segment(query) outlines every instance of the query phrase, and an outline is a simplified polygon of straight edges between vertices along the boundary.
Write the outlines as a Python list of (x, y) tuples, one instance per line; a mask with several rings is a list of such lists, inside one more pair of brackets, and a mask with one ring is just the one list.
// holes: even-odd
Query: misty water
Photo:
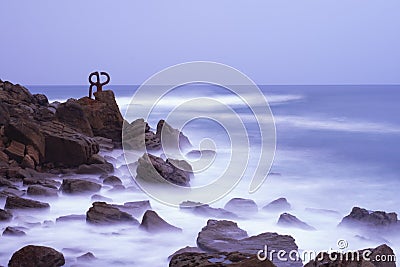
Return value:
[[(337, 248), (337, 240), (346, 239), (350, 250), (373, 247), (386, 243), (394, 249), (396, 253), (400, 252), (400, 236), (390, 234), (377, 236), (337, 227), (342, 218), (350, 212), (352, 207), (358, 206), (371, 210), (380, 210), (399, 213), (399, 170), (400, 119), (399, 115), (400, 86), (261, 86), (262, 90), (269, 102), (276, 124), (277, 149), (270, 174), (258, 191), (252, 194), (248, 193), (252, 170), (255, 166), (260, 144), (260, 138), (256, 123), (249, 110), (240, 99), (222, 88), (214, 86), (193, 85), (176, 89), (159, 102), (149, 119), (150, 126), (155, 128), (158, 120), (165, 118), (172, 109), (189, 98), (203, 96), (219, 99), (231, 107), (243, 120), (249, 136), (251, 153), (248, 168), (242, 180), (230, 193), (210, 206), (223, 207), (232, 197), (251, 198), (258, 204), (259, 212), (251, 216), (235, 220), (250, 236), (270, 231), (293, 236), (300, 251), (306, 250), (323, 251)], [(85, 214), (91, 205), (90, 195), (79, 196), (61, 195), (57, 199), (35, 198), (50, 203), (50, 210), (38, 212), (26, 211), (16, 211), (11, 222), (0, 224), (1, 229), (7, 226), (23, 226), (27, 235), (20, 237), (0, 237), (0, 265), (6, 265), (13, 252), (27, 244), (46, 245), (61, 251), (66, 258), (66, 266), (73, 266), (76, 262), (76, 257), (90, 251), (97, 257), (96, 266), (168, 266), (168, 255), (185, 246), (195, 246), (197, 235), (209, 218), (199, 216), (165, 205), (150, 197), (137, 188), (131, 174), (121, 166), (125, 164), (122, 149), (101, 154), (115, 158), (116, 175), (122, 179), (127, 190), (120, 192), (109, 191), (111, 187), (104, 186), (99, 194), (112, 199), (116, 203), (149, 199), (153, 209), (168, 222), (183, 229), (182, 233), (149, 234), (132, 225), (92, 226), (83, 221), (55, 223), (56, 217), (74, 214)], [(183, 130), (197, 150), (204, 137), (213, 140), (216, 148), (217, 156), (212, 167), (202, 173), (195, 174), (191, 182), (191, 186), (201, 186), (214, 180), (230, 160), (229, 135), (221, 125), (210, 120), (201, 119), (187, 124)], [(290, 213), (314, 227), (316, 231), (307, 231), (281, 227), (276, 224), (280, 214), (262, 211), (262, 207), (279, 197), (286, 197), (293, 207)], [(51, 101), (82, 97), (86, 94), (87, 88), (82, 86), (27, 86), (33, 92), (45, 93)], [(136, 87), (124, 86), (109, 87), (114, 90), (121, 112), (125, 114)], [(312, 211), (307, 208), (331, 210), (338, 213)], [(99, 180), (98, 176), (73, 176)], [(192, 107), (193, 114), (203, 107)], [(153, 101), (149, 91), (149, 102)], [(148, 103), (134, 103), (138, 105), (145, 105)], [(61, 181), (63, 177), (54, 177)], [(216, 115), (220, 109), (215, 108)]]

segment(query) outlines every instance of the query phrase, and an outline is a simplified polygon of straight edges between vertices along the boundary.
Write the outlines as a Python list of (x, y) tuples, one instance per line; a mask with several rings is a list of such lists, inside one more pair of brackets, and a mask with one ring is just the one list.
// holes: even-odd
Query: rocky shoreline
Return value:
[[(92, 203), (85, 214), (67, 214), (57, 218), (56, 223), (84, 221), (91, 227), (119, 225), (129, 225), (151, 234), (174, 233), (178, 235), (185, 230), (161, 217), (151, 206), (148, 200), (127, 202), (123, 204), (117, 204), (99, 193), (104, 187), (119, 192), (139, 190), (134, 185), (124, 186), (113, 157), (102, 156), (102, 151), (111, 151), (122, 146), (122, 129), (126, 126), (129, 134), (123, 144), (133, 150), (145, 147), (151, 152), (161, 149), (161, 132), (165, 131), (169, 137), (169, 145), (176, 147), (190, 147), (190, 142), (188, 138), (161, 119), (154, 133), (142, 118), (131, 122), (124, 122), (112, 91), (95, 92), (95, 98), (70, 99), (64, 103), (50, 103), (45, 95), (33, 95), (25, 87), (0, 80), (0, 198), (4, 200), (4, 208), (0, 210), (0, 222), (4, 223), (3, 236), (18, 238), (27, 235), (25, 227), (12, 226), (16, 214), (21, 210), (38, 211), (51, 209), (52, 201), (62, 195), (90, 197)], [(288, 253), (300, 250), (293, 237), (268, 231), (251, 237), (232, 220), (252, 216), (261, 210), (277, 217), (277, 225), (290, 229), (298, 229), (311, 232), (319, 230), (291, 214), (291, 204), (284, 198), (277, 199), (260, 209), (254, 201), (250, 199), (233, 198), (222, 209), (199, 203), (182, 203), (181, 211), (208, 218), (207, 224), (199, 231), (196, 241), (197, 246), (188, 246), (171, 255), (169, 267), (190, 266), (303, 266), (300, 259), (284, 261), (277, 259), (260, 261), (256, 254), (267, 245), (271, 249)], [(139, 158), (136, 166), (137, 174), (135, 178), (155, 183), (167, 182), (190, 187), (191, 171), (187, 163), (158, 157), (147, 152)], [(337, 226), (350, 228), (364, 236), (379, 237), (382, 231), (398, 231), (400, 224), (396, 214), (378, 211), (372, 212), (355, 206), (350, 213)], [(9, 260), (8, 266), (62, 266), (67, 263), (63, 253), (50, 247), (34, 244), (29, 244), (16, 251)], [(395, 266), (395, 262), (332, 261), (327, 254), (321, 254), (322, 261), (314, 260), (304, 266)], [(88, 251), (75, 259), (75, 266), (91, 266), (97, 257)], [(378, 255), (395, 255), (390, 246), (382, 245), (372, 250), (374, 258)]]

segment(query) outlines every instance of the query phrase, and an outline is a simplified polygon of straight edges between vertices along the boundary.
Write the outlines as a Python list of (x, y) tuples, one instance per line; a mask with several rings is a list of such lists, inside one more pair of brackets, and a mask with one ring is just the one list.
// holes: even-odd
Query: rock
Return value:
[(319, 253), (316, 258), (305, 265), (305, 267), (335, 266), (346, 267), (358, 266), (367, 267), (395, 267), (396, 265), (395, 255), (392, 249), (385, 244), (373, 249), (372, 248), (356, 251), (358, 252), (350, 252), (343, 254), (339, 252), (333, 252), (330, 254), (326, 252)]
[(180, 169), (175, 166), (167, 161), (165, 161), (161, 158), (145, 153), (138, 161), (137, 174), (136, 179), (140, 179), (147, 182), (156, 183), (164, 183), (167, 181), (177, 185), (185, 186), (189, 186), (190, 177), (190, 173), (186, 171)]
[(79, 174), (105, 174), (112, 173), (114, 170), (114, 168), (112, 164), (110, 163), (106, 163), (104, 164), (94, 164), (88, 165), (84, 164), (79, 166), (77, 172)]
[(25, 155), (25, 145), (16, 141), (11, 141), (10, 145), (7, 147), (5, 151), (11, 159), (13, 159), (19, 162), (21, 162), (23, 159)]
[(391, 213), (387, 213), (383, 211), (369, 211), (365, 209), (357, 207), (354, 207), (349, 215), (343, 218), (339, 226), (369, 228), (378, 229), (394, 227), (400, 226), (399, 225), (397, 217), (397, 214), (393, 212)]
[(267, 211), (278, 212), (287, 211), (291, 209), (291, 206), (286, 199), (287, 198), (280, 198), (275, 200), (263, 207), (263, 210)]
[(51, 267), (62, 266), (65, 264), (65, 260), (63, 254), (49, 247), (29, 245), (22, 248), (13, 254), (8, 264), (8, 267)]
[(122, 134), (123, 118), (121, 114), (118, 106), (115, 100), (115, 96), (113, 92), (109, 90), (94, 92), (95, 99), (94, 100), (87, 97), (82, 98), (77, 101), (82, 107), (85, 114), (88, 119), (92, 129), (94, 135), (103, 137), (111, 139), (116, 142), (122, 142)]
[(0, 126), (6, 126), (8, 127), (10, 119), (10, 117), (7, 105), (1, 101), (0, 102)]
[(23, 181), (23, 185), (27, 186), (32, 185), (41, 185), (41, 186), (50, 188), (54, 189), (58, 189), (58, 188), (61, 184), (60, 182), (50, 179), (31, 178), (25, 178)]
[[(0, 149), (0, 162), (3, 162), (8, 163), (9, 159), (8, 155), (2, 151)], [(1, 144), (1, 139), (0, 142)]]
[(88, 162), (88, 164), (106, 164), (107, 162), (102, 156), (98, 154), (93, 154), (95, 155), (92, 155)]
[(97, 259), (94, 255), (93, 253), (89, 252), (88, 252), (84, 254), (78, 257), (77, 256), (77, 261), (82, 261), (86, 262), (95, 260)]
[(183, 230), (179, 228), (172, 225), (168, 223), (164, 220), (155, 212), (151, 210), (147, 210), (144, 215), (141, 224), (140, 223), (140, 228), (152, 233), (165, 232), (180, 232)]
[(59, 105), (58, 106), (55, 114), (57, 119), (61, 122), (65, 124), (79, 132), (89, 137), (93, 137), (92, 129), (88, 119), (82, 107), (77, 100), (73, 99), (69, 99), (68, 101)]
[(277, 225), (278, 224), (279, 226), (288, 227), (297, 228), (310, 231), (311, 230), (316, 230), (315, 228), (300, 220), (296, 217), (292, 215), (287, 213), (284, 213), (280, 215)]
[(8, 211), (1, 209), (0, 210), (0, 221), (10, 221), (13, 217), (12, 213)]
[(104, 202), (94, 202), (91, 207), (86, 214), (86, 221), (90, 223), (97, 224), (112, 224), (123, 223), (138, 224), (140, 223), (129, 214), (125, 212), (121, 211), (117, 208)]
[[(276, 233), (263, 233), (256, 236), (248, 237), (247, 232), (239, 228), (235, 222), (222, 220), (223, 221), (209, 220), (205, 226), (198, 235), (197, 244), (199, 248), (207, 252), (239, 252), (247, 254), (256, 255), (258, 251), (262, 250), (267, 246), (269, 251), (275, 250), (276, 251), (284, 250), (288, 254), (292, 251), (297, 251), (298, 248), (294, 239), (290, 236), (284, 235), (280, 235)], [(289, 259), (286, 261), (281, 261), (277, 258), (273, 258), (273, 263), (277, 266), (302, 266), (301, 261), (293, 261)]]
[(61, 216), (56, 219), (57, 224), (58, 223), (62, 222), (79, 221), (85, 221), (86, 217), (85, 215), (79, 215), (73, 214), (71, 215)]
[(224, 207), (224, 209), (233, 213), (235, 213), (247, 216), (258, 212), (258, 207), (256, 203), (252, 200), (250, 199), (236, 198), (232, 198)]
[(221, 208), (213, 208), (206, 204), (199, 203), (188, 201), (180, 204), (180, 209), (194, 213), (194, 214), (206, 217), (213, 218), (235, 219), (239, 217), (235, 214), (231, 212)]
[(103, 184), (108, 185), (122, 185), (122, 182), (118, 177), (114, 176), (110, 176), (108, 177), (103, 180)]
[(5, 228), (7, 229), (4, 230), (2, 235), (5, 236), (23, 236), (27, 234), (23, 231), (15, 227), (9, 227), (11, 226)]
[(142, 119), (138, 119), (129, 124), (126, 120), (123, 125), (124, 137), (124, 149), (128, 149), (135, 150), (144, 151), (145, 149), (150, 150), (159, 150), (161, 147), (160, 139), (156, 135), (156, 134), (151, 131), (149, 125)]
[(63, 193), (74, 194), (79, 194), (92, 192), (96, 192), (100, 191), (101, 187), (101, 185), (97, 184), (97, 183), (85, 180), (79, 179), (64, 179), (60, 189), (61, 189)]
[(184, 149), (192, 147), (192, 146), (188, 138), (181, 132), (177, 129), (172, 128), (170, 125), (163, 120), (160, 120), (157, 125), (157, 129), (156, 136), (161, 140), (162, 146), (165, 150), (165, 148), (180, 150), (178, 149)]
[(213, 150), (209, 150), (205, 149), (206, 150), (192, 150), (187, 153), (186, 156), (187, 157), (198, 159), (202, 157), (202, 156), (212, 158), (210, 157), (214, 157), (216, 154), (217, 153)]
[(0, 187), (14, 187), (13, 183), (8, 180), (4, 178), (1, 178), (0, 176)]
[(205, 252), (197, 247), (193, 247), (187, 246), (178, 250), (168, 257), (168, 260), (172, 260), (170, 259), (176, 255), (182, 254), (185, 253), (203, 253)]
[(112, 139), (105, 138), (103, 137), (97, 136), (95, 137), (94, 138), (97, 143), (98, 143), (101, 150), (105, 150), (110, 151), (114, 149), (114, 147), (115, 147)]
[(10, 197), (8, 196), (15, 197), (20, 197), (26, 194), (24, 193), (26, 192), (17, 189), (15, 188), (10, 188), (12, 187), (4, 189), (0, 192), (0, 197)]
[(110, 198), (105, 197), (97, 194), (95, 194), (91, 196), (91, 200), (96, 201), (103, 201), (108, 202), (112, 202), (114, 201)]
[(48, 100), (47, 96), (43, 94), (34, 94), (33, 96), (35, 99), (38, 105), (43, 106), (48, 106), (49, 103)]
[(37, 196), (54, 197), (58, 197), (58, 190), (51, 188), (39, 185), (30, 185), (27, 190), (27, 194), (31, 196)]
[(34, 164), (39, 164), (40, 162), (40, 155), (38, 150), (31, 145), (27, 145), (26, 148), (26, 155), (30, 157), (34, 162)]
[(233, 252), (207, 253), (187, 252), (173, 256), (170, 262), (169, 266), (172, 267), (205, 266), (214, 267), (276, 267), (273, 263), (267, 259), (264, 261), (260, 261), (257, 256), (238, 252)]
[(337, 217), (341, 215), (340, 214), (338, 211), (326, 209), (309, 208), (306, 208), (305, 211), (317, 214), (332, 216), (333, 216)]
[(47, 203), (37, 201), (23, 198), (19, 197), (10, 196), (6, 198), (5, 208), (8, 209), (47, 209), (51, 206)]
[(23, 168), (27, 168), (34, 169), (35, 167), (35, 163), (33, 159), (28, 155), (25, 155), (22, 161), (20, 166)]
[(126, 189), (125, 186), (121, 185), (114, 185), (112, 189), (108, 190), (108, 192), (120, 192), (125, 190)]
[(141, 201), (127, 202), (122, 205), (112, 205), (120, 210), (128, 213), (135, 217), (139, 217), (143, 215), (147, 210), (151, 210), (151, 206), (149, 201), (147, 200), (143, 200), (145, 201)]

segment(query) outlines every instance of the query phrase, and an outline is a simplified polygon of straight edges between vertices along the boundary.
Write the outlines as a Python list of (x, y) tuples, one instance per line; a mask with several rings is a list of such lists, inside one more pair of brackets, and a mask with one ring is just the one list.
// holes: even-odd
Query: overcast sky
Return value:
[(188, 61), (207, 60), (228, 64), (242, 71), (259, 84), (400, 84), (400, 0), (394, 0), (232, 0), (179, 1), (169, 0), (152, 1), (120, 0), (116, 1), (96, 0), (71, 0), (65, 1), (43, 0), (0, 0), (0, 79), (25, 84), (87, 84), (87, 75), (94, 70), (106, 70), (111, 74), (112, 84), (139, 84), (153, 74), (168, 66)]

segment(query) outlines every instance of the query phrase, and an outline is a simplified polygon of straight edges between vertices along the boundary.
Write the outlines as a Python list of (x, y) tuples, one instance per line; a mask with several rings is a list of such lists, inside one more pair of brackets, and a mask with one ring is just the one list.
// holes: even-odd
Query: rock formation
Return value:
[(65, 260), (63, 254), (49, 247), (28, 245), (22, 248), (13, 254), (8, 264), (9, 267), (53, 267), (62, 266), (65, 264)]

